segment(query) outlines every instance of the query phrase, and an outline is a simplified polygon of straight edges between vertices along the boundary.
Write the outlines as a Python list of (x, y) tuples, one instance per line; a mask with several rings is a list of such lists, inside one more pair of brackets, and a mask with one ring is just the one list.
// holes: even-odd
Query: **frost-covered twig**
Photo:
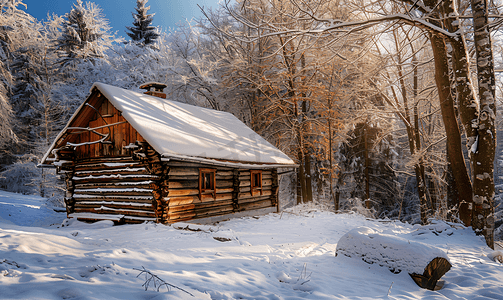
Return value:
[(304, 263), (303, 269), (302, 270), (297, 281), (300, 285), (302, 285), (310, 281), (310, 279), (312, 272), (308, 274), (307, 273), (307, 263)]
[(165, 282), (165, 281), (142, 266), (142, 269), (138, 269), (134, 268), (133, 269), (141, 272), (136, 276), (138, 277), (142, 275), (143, 274), (145, 274), (145, 281), (142, 285), (145, 289), (146, 292), (151, 283), (153, 286), (156, 290), (158, 293), (162, 286), (166, 286), (166, 287), (169, 292), (171, 286), (171, 288), (173, 288), (177, 289), (186, 293), (194, 297), (194, 295), (187, 291), (183, 289), (169, 283)]

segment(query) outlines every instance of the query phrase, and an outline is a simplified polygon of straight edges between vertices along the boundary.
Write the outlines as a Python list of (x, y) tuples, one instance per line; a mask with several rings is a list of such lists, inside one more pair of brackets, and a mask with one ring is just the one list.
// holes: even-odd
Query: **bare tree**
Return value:
[[(353, 19), (349, 21), (329, 17), (310, 1), (291, 0), (290, 3), (303, 13), (303, 21), (306, 17), (325, 25), (312, 28), (285, 28), (280, 32), (272, 31), (262, 35), (249, 35), (246, 39), (253, 40), (265, 37), (286, 35), (299, 37), (307, 34), (336, 41), (346, 38), (351, 34), (373, 27), (383, 32), (388, 31), (391, 25), (398, 23), (420, 29), (428, 36), (433, 55), (435, 67), (435, 79), (444, 126), (447, 138), (447, 150), (453, 175), (460, 198), (456, 203), (459, 209), (459, 218), (467, 225), (472, 225), (476, 232), (484, 235), (489, 246), (493, 248), (494, 218), (493, 212), (494, 190), (493, 166), (495, 149), (495, 85), (490, 30), (500, 23), (497, 15), (495, 21), (491, 22), (489, 2), (485, 0), (472, 1), (469, 6), (472, 14), (468, 16), (460, 16), (457, 2), (450, 0), (440, 2), (431, 0), (414, 1), (410, 0), (394, 0), (400, 11), (391, 13), (382, 10), (383, 5), (378, 2), (353, 1)], [(460, 51), (461, 57), (454, 61), (462, 63), (450, 65), (448, 57), (448, 49), (453, 48), (457, 41), (470, 34), (474, 34), (475, 54), (477, 65), (478, 92), (472, 87), (474, 101), (465, 93), (451, 94), (452, 78), (449, 71), (452, 66), (460, 77), (464, 74), (458, 70), (463, 69), (465, 74), (469, 74), (469, 57), (467, 52)], [(457, 101), (467, 136), (472, 169), (466, 166), (463, 155), (461, 133), (459, 129), (455, 107)], [(247, 20), (250, 27), (260, 28), (265, 25)], [(451, 26), (461, 26), (460, 30), (452, 31), (446, 25), (452, 20)], [(474, 24), (471, 28), (460, 19), (472, 19)], [(460, 83), (470, 87), (470, 81), (460, 79)], [(278, 24), (274, 22), (274, 28), (280, 28)], [(468, 4), (462, 0), (461, 5)]]
[[(310, 18), (308, 14), (296, 4), (282, 1), (270, 1), (246, 0), (232, 6), (226, 3), (224, 13), (232, 18), (232, 24), (225, 23), (205, 12), (212, 25), (204, 28), (219, 42), (227, 59), (225, 83), (227, 87), (235, 86), (247, 92), (243, 94), (244, 102), (249, 109), (249, 120), (254, 129), (279, 146), (298, 162), (298, 203), (311, 201), (315, 193), (321, 191), (323, 177), (327, 175), (317, 171), (321, 168), (326, 169), (330, 163), (328, 158), (338, 143), (333, 137), (335, 131), (345, 127), (336, 122), (336, 111), (340, 111), (342, 106), (358, 106), (365, 94), (357, 92), (357, 86), (367, 81), (363, 77), (372, 74), (358, 58), (369, 52), (365, 39), (356, 35), (345, 41), (333, 44), (330, 38), (320, 38), (313, 34), (300, 35), (295, 32), (303, 30), (315, 31), (324, 24)], [(311, 4), (328, 16), (345, 19), (348, 15), (346, 10), (329, 1), (316, 1)], [(339, 75), (330, 71), (331, 63), (340, 64)], [(333, 78), (338, 76), (350, 80), (352, 84), (341, 83)], [(339, 94), (345, 96), (334, 99), (336, 86), (340, 87)], [(342, 104), (353, 101), (352, 105)], [(333, 177), (331, 169), (328, 174)]]

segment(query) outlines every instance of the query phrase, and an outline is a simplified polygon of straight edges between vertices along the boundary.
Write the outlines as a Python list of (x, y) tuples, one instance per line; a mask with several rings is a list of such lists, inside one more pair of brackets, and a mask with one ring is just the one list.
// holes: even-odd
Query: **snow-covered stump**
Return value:
[(387, 267), (392, 272), (397, 274), (403, 271), (407, 272), (420, 287), (431, 290), (435, 290), (438, 280), (452, 267), (445, 252), (439, 249), (417, 242), (411, 241), (391, 235), (382, 234), (366, 227), (360, 227), (352, 230), (345, 234), (337, 243), (336, 256), (341, 254), (353, 258), (360, 258), (365, 262), (371, 264), (375, 263), (383, 267)]

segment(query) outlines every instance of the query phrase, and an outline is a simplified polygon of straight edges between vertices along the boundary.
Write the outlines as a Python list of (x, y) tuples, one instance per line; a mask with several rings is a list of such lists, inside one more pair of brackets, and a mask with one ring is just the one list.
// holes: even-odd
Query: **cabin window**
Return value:
[(255, 191), (260, 192), (260, 195), (262, 195), (262, 171), (260, 170), (250, 170), (251, 178), (251, 195), (253, 196), (255, 192)]
[(199, 169), (199, 198), (202, 199), (202, 195), (204, 195), (211, 194), (215, 199), (216, 197), (216, 169)]

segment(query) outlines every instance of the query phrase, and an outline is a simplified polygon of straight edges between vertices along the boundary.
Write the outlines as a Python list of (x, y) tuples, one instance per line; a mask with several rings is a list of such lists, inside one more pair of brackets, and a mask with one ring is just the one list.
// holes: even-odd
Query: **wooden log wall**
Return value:
[(67, 188), (65, 200), (68, 214), (81, 220), (90, 221), (96, 221), (106, 219), (112, 219), (121, 223), (140, 223), (146, 221), (166, 222), (163, 218), (165, 190), (163, 185), (167, 171), (167, 166), (161, 162), (159, 154), (146, 142), (136, 142), (135, 147), (130, 147), (133, 156), (111, 157), (93, 157), (85, 159), (75, 159), (75, 152), (78, 152), (78, 148), (74, 151), (72, 147), (65, 148), (58, 150), (58, 172), (64, 174)]
[(64, 178), (66, 190), (65, 193), (65, 198), (64, 198), (67, 214), (70, 214), (74, 212), (75, 203), (75, 199), (73, 197), (74, 187), (73, 178), (75, 170), (74, 159), (75, 161), (75, 153), (73, 149), (69, 148), (63, 148), (58, 151), (57, 155), (59, 159), (59, 163), (57, 167), (58, 173), (62, 174)]
[[(221, 215), (248, 210), (258, 209), (276, 206), (277, 201), (273, 193), (273, 170), (263, 170), (262, 174), (263, 182), (263, 189), (262, 194), (258, 191), (254, 191), (253, 196), (250, 189), (251, 183), (250, 170), (241, 170), (217, 166), (205, 165), (194, 163), (170, 161), (165, 163), (168, 165), (167, 177), (164, 184), (166, 196), (164, 197), (165, 207), (163, 214), (163, 220), (168, 223), (172, 223), (176, 222)], [(203, 195), (199, 198), (199, 168), (216, 168), (216, 197), (210, 194)]]
[[(74, 206), (73, 213), (77, 214), (78, 219), (90, 221), (108, 219), (99, 215), (125, 215), (120, 222), (129, 223), (141, 223), (145, 221), (157, 221), (152, 195), (155, 188), (155, 183), (159, 176), (151, 173), (148, 168), (148, 164), (144, 162), (135, 160), (131, 157), (120, 157), (116, 158), (94, 158), (75, 161), (74, 172), (72, 178)], [(79, 216), (79, 213), (87, 214)]]
[(272, 195), (272, 170), (262, 170), (262, 193), (257, 190), (251, 192), (251, 175), (249, 170), (240, 170), (239, 175), (240, 184), (240, 188), (238, 196), (238, 204), (239, 208), (238, 211), (251, 210), (258, 209), (276, 206), (273, 202)]
[(166, 223), (166, 218), (164, 214), (166, 206), (164, 199), (167, 195), (166, 182), (169, 170), (169, 167), (161, 161), (160, 155), (146, 142), (137, 142), (139, 148), (134, 151), (133, 157), (143, 163), (151, 174), (157, 176), (151, 183), (153, 202), (152, 200), (153, 209), (155, 213), (156, 221), (160, 223)]

